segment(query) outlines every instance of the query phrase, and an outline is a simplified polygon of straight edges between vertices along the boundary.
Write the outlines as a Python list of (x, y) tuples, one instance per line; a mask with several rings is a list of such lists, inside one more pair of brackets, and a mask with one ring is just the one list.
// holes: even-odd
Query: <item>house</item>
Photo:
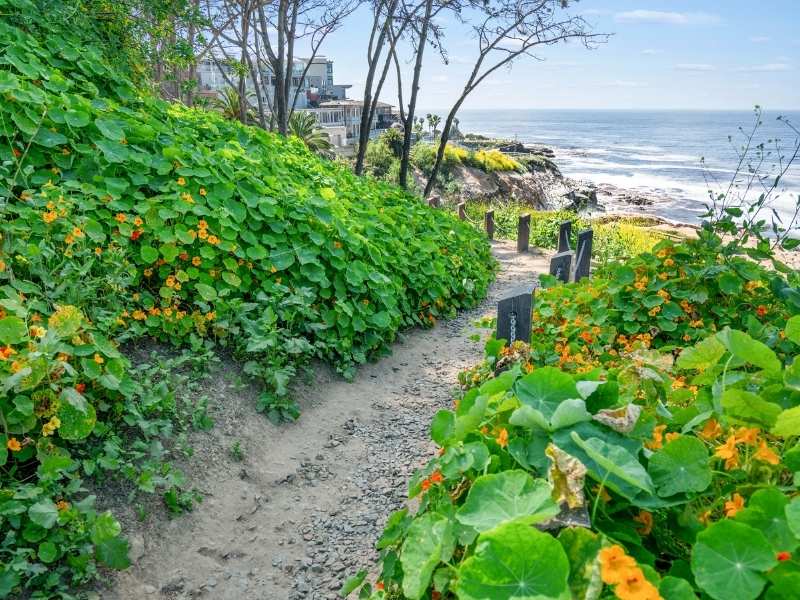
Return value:
[[(300, 109), (319, 106), (320, 102), (346, 99), (347, 90), (352, 86), (345, 84), (334, 84), (333, 61), (325, 56), (317, 56), (312, 59), (298, 58), (293, 61), (292, 80), (290, 91), (290, 102), (297, 96), (295, 108)], [(209, 57), (200, 61), (197, 68), (199, 94), (211, 98), (216, 97), (220, 91), (229, 86), (238, 84), (238, 76), (233, 67), (220, 58)], [(265, 99), (270, 103), (274, 97), (275, 79), (272, 70), (268, 65), (264, 65), (259, 75)], [(248, 76), (245, 83), (247, 91), (256, 92), (252, 77)], [(255, 105), (256, 99), (252, 98), (251, 102)]]
[[(321, 101), (318, 108), (311, 108), (305, 110), (315, 115), (321, 128), (327, 132), (333, 145), (339, 147), (351, 146), (357, 143), (360, 135), (363, 106), (363, 101), (350, 99)], [(392, 105), (382, 102), (378, 102), (375, 115), (370, 127), (370, 133), (371, 137), (388, 128), (396, 121)]]

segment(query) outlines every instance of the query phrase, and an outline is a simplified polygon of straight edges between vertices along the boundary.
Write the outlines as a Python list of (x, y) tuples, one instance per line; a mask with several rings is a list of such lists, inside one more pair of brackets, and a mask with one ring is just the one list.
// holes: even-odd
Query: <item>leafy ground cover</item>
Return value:
[(382, 557), (377, 583), (363, 583), (365, 572), (352, 579), (343, 592), (359, 589), (362, 599), (399, 599), (619, 598), (623, 600), (712, 598), (718, 600), (797, 598), (800, 587), (800, 494), (800, 294), (800, 276), (770, 258), (769, 243), (759, 236), (755, 245), (747, 245), (748, 234), (724, 244), (711, 225), (695, 240), (658, 242), (651, 251), (606, 267), (590, 280), (562, 286), (546, 276), (536, 296), (532, 343), (489, 339), (484, 362), (459, 375), (461, 389), (452, 408), (435, 414), (430, 434), (440, 451), (409, 482), (409, 497), (419, 500), (418, 509), (393, 513), (377, 545)]
[(159, 453), (159, 438), (175, 434), (176, 397), (165, 381), (154, 383), (133, 367), (119, 346), (146, 336), (191, 348), (195, 355), (206, 354), (211, 344), (227, 347), (243, 364), (244, 372), (264, 382), (259, 406), (273, 419), (297, 416), (287, 389), (298, 368), (314, 357), (329, 361), (347, 376), (356, 365), (385, 352), (401, 328), (432, 323), (483, 296), (495, 268), (485, 239), (471, 228), (388, 185), (357, 178), (343, 168), (315, 157), (300, 142), (228, 121), (218, 114), (163, 103), (137, 88), (137, 67), (124, 52), (125, 26), (103, 2), (0, 0), (0, 236), (0, 468), (0, 597), (73, 597), (70, 591), (96, 575), (98, 564), (118, 568), (127, 566), (127, 545), (112, 514), (96, 510), (84, 478), (125, 477), (143, 491), (164, 491), (167, 504), (178, 511), (192, 501), (180, 488), (181, 480)]

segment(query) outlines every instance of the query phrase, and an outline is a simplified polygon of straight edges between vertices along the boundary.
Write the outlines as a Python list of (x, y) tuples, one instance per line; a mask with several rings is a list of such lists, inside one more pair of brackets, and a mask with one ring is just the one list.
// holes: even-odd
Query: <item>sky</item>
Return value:
[[(474, 91), (462, 108), (642, 109), (749, 110), (757, 103), (769, 109), (800, 110), (800, 2), (793, 0), (581, 0), (570, 10), (587, 18), (596, 33), (611, 33), (609, 41), (590, 51), (577, 44), (559, 44), (537, 52), (537, 59), (522, 56), (510, 69), (500, 69)], [(429, 47), (426, 52), (418, 107), (428, 110), (447, 109), (457, 97), (471, 69), (478, 44), (469, 31), (448, 20), (441, 21), (447, 32), (448, 65)], [(361, 98), (366, 68), (366, 44), (372, 17), (363, 8), (326, 42), (321, 51), (334, 60), (335, 83), (351, 83), (350, 98)], [(381, 99), (397, 105), (396, 80), (391, 78)], [(404, 66), (406, 89), (411, 77), (411, 63)]]

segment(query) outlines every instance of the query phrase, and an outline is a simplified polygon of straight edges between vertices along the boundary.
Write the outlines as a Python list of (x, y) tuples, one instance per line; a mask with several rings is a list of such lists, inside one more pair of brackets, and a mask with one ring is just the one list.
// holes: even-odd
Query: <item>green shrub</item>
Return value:
[(539, 277), (545, 288), (536, 292), (531, 343), (488, 339), (485, 361), (459, 374), (460, 389), (452, 410), (441, 410), (432, 418), (431, 439), (440, 447), (435, 456), (412, 476), (408, 486), (409, 499), (416, 499), (417, 510), (403, 509), (391, 515), (377, 546), (381, 555), (380, 586), (362, 585), (360, 597), (375, 600), (390, 598), (517, 598), (519, 589), (534, 590), (540, 598), (702, 598), (749, 600), (793, 597), (799, 569), (794, 554), (800, 546), (798, 471), (800, 467), (800, 276), (776, 262), (769, 270), (747, 255), (763, 258), (765, 248), (740, 248), (735, 240), (725, 244), (708, 228), (695, 240), (660, 242), (650, 251), (604, 268), (592, 278), (564, 286), (548, 275)]
[[(312, 155), (299, 139), (287, 139), (228, 120), (217, 114), (162, 102), (135, 88), (119, 55), (109, 60), (107, 32), (93, 20), (93, 3), (0, 0), (0, 208), (0, 412), (3, 416), (0, 443), (0, 597), (19, 597), (21, 588), (40, 597), (68, 597), (72, 589), (95, 576), (98, 564), (120, 569), (127, 565), (127, 544), (111, 515), (97, 515), (82, 480), (85, 476), (126, 476), (142, 491), (162, 491), (169, 510), (185, 510), (195, 498), (168, 463), (158, 438), (172, 433), (177, 400), (166, 384), (132, 369), (119, 344), (148, 336), (190, 348), (193, 356), (205, 355), (212, 343), (228, 346), (246, 373), (264, 382), (258, 406), (272, 418), (295, 417), (298, 411), (287, 395), (296, 370), (314, 356), (331, 362), (346, 375), (358, 364), (385, 352), (400, 328), (431, 323), (477, 301), (485, 293), (495, 265), (483, 237), (450, 215), (430, 209), (397, 188), (355, 176), (345, 168)], [(199, 429), (211, 426), (202, 404), (188, 418)]]
[(365, 155), (365, 161), (368, 173), (377, 178), (386, 178), (387, 174), (391, 171), (393, 165), (397, 160), (389, 146), (383, 138), (374, 139), (369, 141)]

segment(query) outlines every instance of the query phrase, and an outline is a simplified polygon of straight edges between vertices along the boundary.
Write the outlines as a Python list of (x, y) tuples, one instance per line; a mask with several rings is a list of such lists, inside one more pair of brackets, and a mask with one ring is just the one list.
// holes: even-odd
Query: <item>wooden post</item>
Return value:
[(568, 282), (570, 278), (573, 254), (571, 251), (556, 253), (551, 259), (549, 273), (563, 282)]
[(581, 279), (590, 275), (593, 238), (593, 230), (589, 229), (583, 231), (578, 234), (577, 243), (574, 281), (580, 281)]
[(466, 203), (462, 202), (458, 204), (458, 215), (459, 219), (463, 221), (466, 220), (467, 216), (466, 211)]
[(488, 210), (485, 214), (485, 220), (484, 218), (485, 225), (485, 229), (489, 240), (494, 240), (494, 210)]
[(527, 252), (529, 248), (530, 226), (531, 214), (519, 215), (518, 225), (517, 242), (517, 252)]
[(557, 252), (560, 253), (566, 252), (570, 250), (570, 240), (572, 228), (572, 224), (571, 221), (562, 221), (559, 228), (558, 245)]
[(441, 204), (441, 200), (439, 195), (434, 195), (429, 197), (427, 201), (429, 206), (432, 208), (440, 208)]
[(500, 299), (498, 303), (496, 339), (505, 339), (509, 346), (515, 341), (530, 342), (531, 330), (531, 318), (534, 290), (532, 285), (528, 285), (513, 290), (506, 296)]

